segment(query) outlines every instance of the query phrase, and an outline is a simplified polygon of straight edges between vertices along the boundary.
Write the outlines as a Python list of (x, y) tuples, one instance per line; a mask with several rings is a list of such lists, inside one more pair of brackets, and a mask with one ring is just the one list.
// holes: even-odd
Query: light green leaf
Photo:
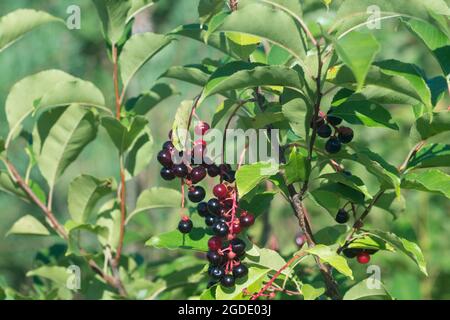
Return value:
[(101, 227), (102, 232), (97, 233), (98, 239), (103, 246), (108, 246), (115, 250), (119, 243), (120, 239), (121, 217), (121, 212), (119, 206), (115, 200), (111, 200), (104, 204), (99, 210), (98, 218), (95, 227)]
[(353, 279), (353, 275), (352, 271), (348, 265), (346, 259), (339, 255), (330, 247), (323, 245), (316, 245), (316, 246), (307, 250), (307, 252), (316, 256), (326, 263), (330, 264), (331, 266), (344, 275)]
[(155, 4), (158, 0), (131, 0), (131, 7), (128, 13), (127, 20), (128, 21), (133, 18), (139, 13), (144, 10), (150, 7)]
[(129, 16), (128, 15), (130, 11), (132, 1), (128, 0), (93, 0), (95, 5), (102, 24), (104, 34), (111, 44), (115, 45), (123, 39), (125, 31)]
[(154, 56), (169, 44), (171, 40), (170, 38), (163, 35), (148, 32), (134, 35), (127, 41), (123, 48), (119, 58), (120, 70), (123, 86), (126, 90), (132, 78), (141, 67)]
[(375, 207), (380, 208), (387, 211), (392, 214), (394, 218), (396, 218), (402, 213), (406, 210), (406, 202), (405, 198), (401, 195), (399, 196), (394, 193), (396, 192), (385, 192), (378, 200), (375, 204)]
[(243, 290), (246, 289), (249, 293), (253, 293), (259, 291), (263, 283), (264, 279), (266, 275), (269, 271), (269, 269), (264, 269), (260, 268), (250, 267), (247, 277), (236, 280), (236, 285), (232, 288), (222, 288), (222, 286), (218, 286), (216, 290), (215, 296), (216, 300), (248, 300), (251, 296), (244, 296)]
[(372, 34), (364, 34), (357, 32), (353, 32), (340, 39), (335, 43), (335, 46), (337, 53), (343, 62), (352, 70), (357, 82), (357, 92), (363, 87), (369, 68), (380, 48), (378, 42)]
[(180, 151), (185, 149), (185, 144), (187, 140), (187, 134), (188, 134), (187, 130), (189, 122), (190, 115), (194, 102), (190, 100), (186, 101), (182, 101), (175, 115), (175, 118), (172, 127), (172, 141), (176, 149)]
[(37, 160), (41, 172), (52, 189), (57, 180), (71, 163), (75, 161), (86, 145), (96, 138), (97, 130), (97, 122), (92, 112), (82, 108), (78, 105), (70, 105), (62, 114), (49, 131), (47, 138), (43, 141), (42, 148)]
[[(302, 60), (305, 54), (302, 44), (302, 37), (300, 29), (295, 19), (283, 10), (275, 9), (261, 3), (251, 3), (230, 14), (217, 29), (217, 31), (232, 32), (238, 32), (244, 34), (251, 35), (267, 39), (288, 51), (299, 60)], [(272, 28), (275, 24), (278, 28)], [(289, 29), (289, 33), (284, 31)]]
[(57, 22), (64, 23), (64, 21), (43, 11), (38, 11), (30, 9), (20, 9), (7, 14), (0, 18), (0, 52), (1, 52), (23, 37), (25, 34), (38, 27), (51, 22)]
[(113, 117), (107, 117), (101, 118), (101, 124), (106, 130), (112, 141), (118, 150), (121, 155), (128, 150), (136, 139), (140, 135), (147, 125), (148, 121), (145, 117), (141, 116), (136, 116), (132, 118), (131, 122), (127, 125)]
[(46, 236), (50, 234), (46, 227), (37, 219), (30, 215), (26, 215), (16, 221), (6, 234), (6, 236), (13, 234), (19, 235), (37, 235)]
[(403, 179), (402, 184), (402, 188), (407, 189), (414, 189), (418, 190), (431, 192), (446, 196), (448, 198), (450, 198), (450, 175), (436, 169), (431, 169), (421, 172), (411, 172), (406, 174)]
[(427, 272), (426, 263), (423, 254), (419, 246), (413, 242), (400, 237), (392, 233), (383, 231), (375, 230), (369, 230), (368, 233), (377, 237), (391, 245), (396, 249), (404, 253), (414, 261), (418, 265), (421, 272), (428, 276)]
[(294, 90), (300, 91), (303, 86), (303, 81), (295, 70), (280, 66), (266, 66), (259, 64), (236, 61), (217, 69), (211, 76), (205, 87), (202, 97), (204, 99), (209, 96), (228, 91), (260, 86), (281, 86), (290, 88)]
[(423, 147), (409, 160), (407, 167), (409, 169), (425, 168), (436, 167), (450, 167), (450, 145), (446, 144), (437, 143), (435, 144), (430, 144)]
[[(181, 193), (177, 190), (159, 187), (153, 187), (155, 188), (148, 189), (142, 192), (138, 198), (135, 210), (131, 213), (129, 215), (127, 219), (127, 223), (136, 215), (143, 212), (147, 211), (151, 209), (162, 208), (181, 208), (181, 201), (182, 197)], [(164, 194), (164, 197), (160, 196)]]
[[(243, 262), (255, 265), (258, 267), (267, 268), (271, 270), (278, 271), (286, 265), (286, 260), (277, 252), (273, 250), (265, 248), (259, 248), (254, 245), (255, 249), (259, 252), (257, 256), (247, 255)], [(287, 275), (289, 273), (289, 269), (285, 269), (282, 273)]]
[(26, 275), (28, 277), (36, 276), (51, 280), (51, 281), (55, 282), (56, 285), (61, 286), (66, 286), (66, 283), (68, 278), (71, 273), (72, 272), (68, 272), (66, 268), (62, 267), (54, 266), (44, 266), (37, 269), (28, 272)]
[[(28, 202), (30, 201), (27, 195), (19, 186), (16, 182), (11, 179), (10, 175), (6, 171), (0, 170), (0, 191), (8, 193), (18, 197), (22, 200)], [(46, 202), (46, 194), (38, 184), (30, 179), (29, 185), (33, 192), (41, 201)]]
[(168, 249), (172, 250), (175, 249), (184, 249), (203, 252), (208, 252), (208, 240), (212, 235), (209, 230), (195, 226), (189, 234), (183, 234), (176, 230), (158, 235), (154, 236), (147, 241), (145, 245), (152, 247)]
[(383, 283), (382, 283), (374, 277), (370, 277), (358, 283), (348, 290), (344, 295), (343, 300), (351, 300), (366, 299), (369, 297), (382, 297), (389, 300), (392, 300), (392, 298), (385, 287)]
[(304, 297), (304, 300), (315, 300), (324, 294), (326, 290), (324, 287), (316, 288), (309, 284), (304, 284), (301, 290)]
[(143, 131), (136, 139), (130, 147), (125, 160), (125, 168), (129, 177), (127, 178), (131, 178), (136, 176), (148, 167), (149, 163), (153, 161), (154, 148), (154, 143), (152, 135), (149, 127), (148, 126), (143, 129)]
[(304, 149), (298, 149), (295, 147), (292, 149), (287, 163), (284, 167), (286, 179), (286, 183), (289, 184), (296, 182), (304, 181), (310, 170), (311, 170), (309, 162), (307, 160), (307, 151)]
[(73, 180), (69, 185), (68, 198), (68, 210), (74, 222), (79, 223), (84, 223), (88, 221), (92, 213), (92, 211), (100, 199), (112, 192), (112, 186), (113, 182), (111, 179), (105, 180), (101, 180), (89, 175), (81, 175)]
[(236, 182), (240, 197), (243, 197), (260, 183), (271, 176), (275, 175), (279, 170), (278, 166), (272, 163), (268, 162), (259, 162), (252, 164), (248, 165), (244, 165), (237, 171), (236, 176)]
[(99, 237), (108, 237), (109, 229), (103, 226), (83, 223), (79, 223), (68, 219), (64, 226), (67, 231), (69, 237), (68, 242), (68, 247), (65, 255), (67, 256), (71, 255), (82, 256), (87, 256), (91, 254), (85, 252), (81, 252), (79, 242), (83, 237), (82, 232), (84, 231), (98, 236)]
[(5, 105), (6, 116), (10, 127), (10, 132), (5, 144), (7, 145), (16, 133), (20, 132), (22, 122), (34, 111), (36, 103), (47, 91), (59, 84), (69, 81), (75, 81), (76, 78), (64, 72), (57, 70), (48, 70), (27, 77), (16, 83), (12, 88), (7, 98)]
[(138, 115), (145, 115), (149, 112), (160, 103), (173, 95), (177, 93), (174, 87), (170, 85), (162, 83), (157, 83), (148, 91), (144, 92), (138, 96), (134, 98), (129, 99), (126, 104), (127, 111), (131, 111)]

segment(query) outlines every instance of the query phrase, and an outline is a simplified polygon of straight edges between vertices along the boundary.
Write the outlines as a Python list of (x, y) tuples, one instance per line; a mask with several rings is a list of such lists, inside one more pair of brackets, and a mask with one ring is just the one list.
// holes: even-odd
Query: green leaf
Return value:
[(264, 279), (266, 275), (269, 271), (269, 269), (264, 269), (260, 268), (250, 267), (248, 274), (245, 278), (241, 278), (236, 281), (236, 285), (232, 288), (222, 288), (222, 286), (217, 287), (215, 296), (216, 300), (248, 300), (251, 296), (244, 296), (244, 289), (251, 293), (257, 292), (261, 287), (263, 283)]
[[(28, 196), (19, 186), (16, 182), (11, 179), (10, 175), (6, 171), (0, 170), (0, 191), (8, 193), (18, 197), (22, 200), (28, 202), (30, 201)], [(42, 189), (38, 184), (31, 180), (28, 183), (33, 192), (41, 201), (46, 202), (46, 197), (45, 193)]]
[(320, 258), (324, 262), (329, 264), (339, 272), (348, 277), (353, 279), (353, 275), (352, 271), (348, 265), (346, 259), (336, 253), (331, 247), (319, 244), (314, 247), (306, 250), (308, 252)]
[(363, 193), (366, 198), (367, 199), (371, 199), (372, 197), (364, 183), (359, 177), (352, 175), (348, 175), (344, 173), (330, 173), (328, 174), (324, 174), (319, 177), (319, 178), (326, 179), (330, 182), (333, 182), (343, 184), (362, 193)]
[(89, 253), (81, 252), (79, 242), (83, 237), (82, 230), (101, 237), (108, 237), (108, 233), (109, 231), (107, 227), (97, 225), (93, 225), (84, 223), (79, 223), (68, 219), (64, 226), (67, 231), (69, 237), (68, 242), (68, 247), (65, 255), (68, 256), (72, 255), (81, 256), (86, 256), (90, 255)]
[(315, 300), (324, 294), (326, 290), (324, 287), (316, 288), (309, 284), (304, 284), (301, 290), (305, 301), (306, 300)]
[(280, 97), (282, 105), (282, 111), (286, 119), (288, 119), (291, 128), (295, 134), (301, 137), (306, 140), (309, 136), (310, 126), (312, 115), (313, 107), (305, 96), (299, 93), (292, 90), (286, 89)]
[(236, 182), (240, 197), (243, 197), (260, 183), (265, 180), (271, 176), (275, 175), (279, 170), (278, 166), (272, 163), (266, 162), (260, 162), (248, 165), (244, 165), (237, 171), (236, 176)]
[(28, 9), (20, 9), (7, 14), (0, 18), (0, 53), (17, 41), (29, 32), (38, 27), (51, 22), (57, 22), (64, 23), (64, 21), (45, 12)]
[[(331, 193), (336, 195), (351, 202), (359, 204), (363, 204), (365, 195), (360, 191), (341, 183), (327, 183), (322, 185), (318, 188), (314, 190), (315, 196), (315, 200), (319, 202), (323, 206), (327, 209), (330, 205), (334, 206), (337, 202), (334, 196), (328, 195)], [(319, 199), (320, 195), (324, 196), (325, 193), (329, 199)], [(337, 211), (329, 212), (333, 215), (335, 215)]]
[(131, 0), (93, 0), (95, 5), (97, 9), (98, 14), (102, 23), (103, 31), (105, 38), (107, 38), (112, 45), (118, 44), (124, 35), (129, 16), (129, 14), (131, 7)]
[(267, 60), (267, 64), (272, 65), (284, 65), (290, 60), (291, 60), (292, 56), (289, 52), (282, 48), (274, 44), (268, 54)]
[(411, 172), (406, 174), (403, 179), (402, 184), (402, 188), (407, 189), (414, 189), (418, 190), (431, 192), (439, 194), (450, 198), (450, 175), (436, 169), (431, 169), (421, 172)]
[[(331, 30), (337, 30), (337, 34), (341, 35), (357, 28), (367, 28), (367, 24), (373, 24), (374, 20), (374, 12), (367, 9), (374, 5), (378, 7), (380, 16), (384, 20), (390, 18), (398, 19), (402, 17), (412, 18), (426, 21), (435, 22), (434, 16), (446, 15), (450, 14), (450, 10), (443, 0), (431, 0), (427, 1), (417, 0), (399, 0), (395, 1), (385, 0), (346, 0), (340, 5), (335, 17)], [(383, 21), (377, 20), (375, 22), (379, 21), (383, 24)]]
[(43, 96), (45, 92), (59, 84), (69, 81), (74, 81), (76, 78), (64, 72), (57, 70), (48, 70), (27, 77), (16, 83), (12, 88), (6, 100), (5, 107), (6, 115), (10, 128), (10, 132), (6, 144), (8, 145), (14, 134), (20, 132), (22, 122), (34, 111), (35, 106), (35, 102)]
[(224, 6), (224, 0), (200, 0), (198, 5), (198, 9), (199, 19), (202, 24), (207, 23), (210, 21), (213, 16), (221, 11)]
[(233, 108), (236, 104), (235, 100), (227, 99), (218, 105), (216, 109), (211, 123), (212, 127), (216, 128), (219, 123), (220, 123), (223, 118), (227, 119), (228, 117), (226, 116), (231, 116), (231, 114), (234, 110)]
[(151, 238), (146, 242), (146, 245), (152, 247), (170, 249), (170, 250), (177, 249), (185, 249), (203, 252), (208, 252), (208, 241), (212, 234), (206, 229), (193, 226), (195, 227), (192, 230), (189, 234), (183, 234), (176, 230), (158, 235)]
[[(98, 218), (96, 224), (94, 228), (100, 227), (103, 229), (97, 229), (102, 231), (97, 234), (99, 242), (104, 246), (108, 246), (115, 251), (119, 243), (120, 239), (121, 217), (121, 212), (119, 204), (113, 199), (104, 204), (99, 210)], [(85, 228), (85, 224), (80, 227)], [(89, 226), (85, 230), (89, 230)]]
[[(129, 215), (127, 219), (127, 223), (136, 215), (143, 212), (147, 211), (151, 209), (162, 208), (181, 208), (181, 201), (182, 197), (181, 193), (177, 190), (159, 187), (153, 187), (155, 188), (148, 189), (142, 192), (138, 198), (135, 210), (131, 213)], [(160, 196), (164, 194), (164, 197)]]
[(435, 144), (430, 144), (423, 147), (409, 160), (407, 167), (409, 169), (423, 168), (438, 167), (446, 167), (450, 166), (450, 145), (446, 144), (437, 143)]
[(369, 68), (380, 48), (378, 42), (372, 34), (365, 34), (357, 32), (353, 32), (337, 40), (335, 47), (338, 55), (343, 62), (352, 70), (357, 82), (357, 92), (363, 87)]
[(50, 234), (46, 227), (37, 219), (30, 215), (26, 215), (16, 221), (6, 234), (6, 236), (13, 234), (28, 235), (37, 235), (46, 236)]
[(377, 237), (391, 245), (396, 249), (404, 253), (414, 261), (419, 267), (420, 271), (426, 275), (428, 275), (427, 272), (426, 263), (422, 252), (419, 246), (413, 242), (400, 237), (392, 233), (376, 230), (372, 230), (368, 232), (368, 233)]
[(47, 138), (43, 141), (42, 148), (37, 161), (42, 174), (45, 178), (52, 189), (57, 180), (64, 172), (69, 165), (76, 160), (79, 155), (88, 144), (95, 139), (97, 132), (97, 122), (92, 112), (82, 108), (78, 105), (71, 105), (65, 110), (49, 131)]
[[(273, 9), (266, 5), (259, 3), (251, 3), (232, 13), (224, 19), (222, 24), (218, 26), (217, 31), (232, 32), (237, 32), (264, 38), (281, 47), (300, 60), (304, 57), (305, 53), (302, 43), (302, 33), (294, 18), (284, 11), (277, 9)], [(278, 28), (273, 28), (274, 24)], [(284, 31), (289, 29), (289, 33)]]
[(394, 218), (397, 218), (399, 214), (405, 212), (406, 208), (406, 202), (405, 198), (401, 195), (399, 196), (393, 192), (385, 192), (378, 200), (375, 204), (375, 207), (380, 208), (392, 214)]
[(143, 129), (143, 131), (136, 139), (130, 147), (125, 160), (125, 168), (129, 177), (127, 178), (131, 178), (136, 176), (148, 167), (149, 163), (153, 161), (154, 148), (154, 141), (149, 127), (148, 126)]
[(169, 78), (178, 80), (182, 81), (202, 87), (206, 85), (211, 74), (210, 70), (206, 66), (199, 64), (191, 64), (193, 65), (179, 66), (173, 66), (169, 68), (166, 72), (161, 75), (160, 78)]
[(102, 198), (112, 192), (112, 185), (113, 181), (111, 179), (105, 180), (101, 180), (89, 175), (81, 175), (73, 180), (69, 185), (68, 198), (68, 209), (73, 221), (77, 223), (83, 223), (88, 222), (94, 208)]
[(369, 101), (355, 101), (350, 98), (346, 101), (338, 105), (340, 106), (334, 106), (332, 114), (343, 119), (348, 123), (358, 125), (356, 124), (372, 127), (385, 127), (396, 130), (399, 129), (398, 125), (394, 122), (390, 113), (379, 104)]
[(187, 134), (188, 134), (187, 130), (189, 122), (190, 114), (194, 103), (191, 99), (187, 101), (182, 101), (179, 108), (177, 110), (174, 121), (172, 127), (172, 141), (176, 149), (181, 151), (185, 149), (185, 144), (187, 140)]
[(102, 118), (101, 121), (102, 126), (105, 128), (112, 141), (118, 150), (120, 154), (126, 153), (131, 146), (148, 124), (148, 120), (142, 116), (136, 116), (132, 118), (131, 122), (127, 125), (116, 119), (116, 118), (107, 116)]
[(51, 281), (55, 282), (56, 285), (61, 286), (66, 286), (66, 283), (68, 278), (71, 273), (67, 272), (66, 268), (62, 267), (54, 266), (44, 266), (37, 269), (30, 271), (26, 274), (27, 277), (31, 277), (35, 276), (40, 277), (51, 280)]
[(240, 199), (239, 203), (239, 207), (253, 213), (256, 217), (266, 212), (270, 207), (270, 205), (276, 193), (271, 191), (265, 191), (261, 193), (251, 194), (254, 192), (247, 193), (244, 197)]
[(120, 70), (123, 86), (126, 90), (132, 78), (141, 67), (171, 42), (170, 38), (163, 35), (148, 32), (134, 35), (125, 43), (119, 58)]
[(286, 184), (291, 184), (297, 182), (304, 181), (306, 178), (310, 170), (311, 170), (309, 162), (307, 160), (307, 151), (304, 149), (297, 149), (295, 146), (291, 151), (287, 164), (284, 167), (286, 179)]
[(433, 113), (432, 118), (430, 115), (426, 114), (416, 120), (416, 122), (411, 129), (410, 138), (415, 142), (425, 140), (433, 137), (442, 133), (450, 131), (450, 112), (444, 111), (443, 112)]
[(140, 12), (150, 7), (154, 4), (160, 0), (131, 0), (131, 7), (128, 13), (127, 20), (128, 21), (134, 17)]
[(369, 297), (382, 297), (392, 301), (392, 298), (385, 287), (383, 283), (382, 283), (374, 277), (370, 277), (358, 283), (348, 290), (344, 295), (343, 300), (352, 300), (365, 299)]
[(111, 111), (105, 107), (105, 100), (103, 95), (97, 87), (90, 82), (78, 79), (62, 82), (57, 84), (47, 91), (42, 96), (39, 101), (35, 101), (35, 108), (43, 109), (66, 106), (73, 104), (78, 104), (84, 106), (92, 106), (97, 107), (109, 113)]
[(450, 40), (448, 36), (437, 28), (431, 24), (424, 21), (418, 20), (411, 20), (407, 21), (403, 21), (408, 27), (433, 53), (435, 57), (440, 65), (444, 75), (447, 76), (450, 74), (450, 63), (448, 57), (450, 54)]
[(131, 111), (138, 115), (145, 115), (149, 112), (160, 103), (173, 95), (177, 93), (174, 87), (170, 85), (162, 83), (158, 83), (153, 86), (149, 91), (144, 92), (138, 96), (128, 100), (125, 107), (127, 111)]
[[(267, 268), (270, 270), (278, 271), (286, 265), (286, 260), (277, 252), (273, 250), (265, 248), (259, 248), (254, 245), (255, 249), (259, 252), (257, 256), (247, 255), (243, 262), (258, 266), (259, 267)], [(289, 269), (285, 269), (282, 273), (287, 275), (289, 273)]]

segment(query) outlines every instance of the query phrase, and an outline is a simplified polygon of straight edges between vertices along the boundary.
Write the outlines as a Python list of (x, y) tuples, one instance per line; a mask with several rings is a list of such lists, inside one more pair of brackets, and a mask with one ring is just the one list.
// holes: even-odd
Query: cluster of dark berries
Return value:
[(326, 143), (325, 148), (328, 153), (333, 154), (337, 153), (342, 149), (342, 144), (346, 144), (352, 141), (354, 136), (353, 130), (351, 128), (343, 126), (337, 127), (343, 122), (342, 118), (333, 115), (333, 109), (330, 109), (326, 115), (322, 113), (320, 114), (316, 124), (317, 128), (317, 135), (322, 138), (329, 138)]
[[(163, 148), (158, 155), (158, 160), (163, 166), (161, 173), (162, 178), (169, 181), (179, 177), (188, 188), (188, 197), (191, 202), (198, 203), (197, 208), (198, 214), (203, 217), (207, 226), (211, 228), (214, 236), (209, 239), (207, 258), (210, 264), (208, 272), (212, 279), (210, 286), (219, 282), (224, 287), (233, 287), (237, 278), (245, 277), (249, 269), (240, 261), (245, 253), (246, 243), (238, 237), (243, 229), (253, 225), (255, 219), (253, 215), (238, 207), (237, 192), (235, 185), (235, 172), (229, 164), (215, 164), (205, 156), (207, 144), (203, 139), (199, 139), (194, 142), (193, 149), (183, 156), (174, 146), (171, 141), (164, 142)], [(204, 179), (207, 175), (213, 178), (218, 177), (221, 181), (212, 190), (214, 197), (205, 202), (206, 191), (203, 187), (196, 185)], [(184, 216), (179, 223), (178, 230), (184, 234), (191, 232), (193, 224), (189, 217)], [(196, 135), (203, 136), (211, 128), (206, 122), (200, 122), (194, 129)], [(177, 157), (183, 159), (179, 165), (174, 162)], [(200, 157), (201, 161), (197, 162)]]
[(356, 258), (359, 263), (362, 264), (368, 264), (371, 258), (371, 255), (375, 254), (378, 250), (374, 249), (351, 248), (350, 248), (344, 248), (343, 253), (347, 258), (351, 259)]

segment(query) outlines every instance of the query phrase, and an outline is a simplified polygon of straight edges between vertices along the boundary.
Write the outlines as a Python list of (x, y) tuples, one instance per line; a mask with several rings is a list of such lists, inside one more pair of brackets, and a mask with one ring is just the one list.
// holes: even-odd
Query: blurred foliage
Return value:
[[(106, 95), (109, 106), (113, 103), (111, 70), (112, 66), (107, 56), (94, 6), (90, 0), (54, 0), (46, 1), (17, 0), (0, 2), (0, 16), (18, 8), (32, 8), (44, 10), (60, 17), (67, 17), (66, 8), (74, 3), (80, 6), (82, 15), (81, 30), (68, 30), (60, 26), (45, 26), (35, 31), (0, 55), (0, 104), (4, 105), (7, 94), (13, 84), (27, 75), (46, 69), (60, 69), (95, 83)], [(442, 197), (406, 190), (406, 210), (394, 221), (391, 215), (376, 208), (368, 220), (370, 225), (391, 230), (419, 244), (425, 255), (429, 270), (429, 277), (424, 277), (406, 257), (382, 252), (373, 257), (372, 263), (381, 266), (382, 279), (393, 296), (399, 299), (450, 299), (450, 201)], [(129, 226), (126, 242), (133, 243), (128, 249), (130, 253), (138, 255), (140, 261), (145, 261), (145, 273), (164, 280), (164, 271), (182, 265), (189, 267), (180, 273), (178, 283), (172, 277), (170, 286), (159, 298), (186, 298), (191, 292), (190, 286), (179, 286), (203, 266), (202, 262), (184, 252), (172, 252), (144, 247), (144, 242), (154, 234), (173, 229), (179, 217), (171, 210), (153, 210), (148, 213), (138, 215)], [(0, 279), (24, 294), (30, 289), (31, 278), (25, 276), (27, 271), (41, 265), (39, 252), (44, 248), (51, 247), (58, 252), (58, 241), (52, 238), (10, 236), (5, 238), (5, 233), (20, 216), (37, 213), (35, 206), (25, 204), (11, 196), (0, 193), (0, 204), (2, 208), (2, 221), (0, 228)], [(259, 221), (251, 231), (251, 235), (260, 247), (267, 246), (279, 249), (282, 255), (289, 255), (296, 250), (294, 239), (298, 228), (290, 207), (280, 198), (275, 199), (266, 218)], [(70, 169), (58, 185), (54, 203), (56, 212), (66, 212), (67, 186), (77, 172), (90, 173), (100, 177), (116, 176), (118, 171), (111, 143), (103, 131), (100, 137), (84, 151), (79, 160)], [(188, 40), (179, 40), (142, 69), (132, 84), (129, 95), (133, 96), (146, 89), (170, 66), (193, 63), (207, 57), (213, 58), (221, 56), (218, 52)], [(384, 129), (356, 128), (357, 143), (363, 145), (370, 143), (374, 151), (384, 156), (389, 163), (400, 164), (411, 146), (404, 142), (414, 115), (406, 108), (392, 108), (391, 112), (401, 127), (399, 132)], [(382, 28), (389, 28), (392, 32), (375, 33), (383, 48), (378, 58), (383, 59), (402, 57), (403, 61), (422, 65), (433, 74), (438, 67), (425, 48), (397, 23), (386, 23)], [(196, 1), (162, 0), (143, 17), (156, 33), (165, 33), (179, 25), (197, 20)], [(193, 98), (199, 90), (184, 83), (174, 82), (180, 94), (164, 102), (150, 113), (153, 134), (156, 140), (155, 149), (164, 141), (170, 128), (174, 112), (181, 100)], [(156, 186), (161, 183), (158, 166), (154, 163), (129, 186), (129, 201), (149, 185)], [(311, 208), (315, 231), (334, 224), (333, 218), (312, 203), (308, 203)], [(315, 15), (333, 14), (319, 1), (306, 1), (305, 11), (321, 8)], [(200, 117), (208, 120), (217, 102), (214, 97), (200, 111)], [(4, 136), (8, 130), (3, 109), (0, 113), (0, 135)], [(364, 266), (352, 265), (356, 278), (363, 278), (366, 270)], [(366, 170), (357, 166), (350, 169), (357, 174)], [(33, 179), (42, 180), (37, 172), (32, 172)], [(369, 180), (365, 182), (369, 188), (376, 184)], [(23, 169), (26, 163), (17, 163), (18, 167)], [(192, 281), (191, 286), (198, 286)], [(89, 298), (99, 298), (94, 295)]]

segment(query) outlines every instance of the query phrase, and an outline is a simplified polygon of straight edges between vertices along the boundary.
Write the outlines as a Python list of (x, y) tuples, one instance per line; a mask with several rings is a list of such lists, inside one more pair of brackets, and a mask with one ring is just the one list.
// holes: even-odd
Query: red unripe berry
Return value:
[(370, 261), (370, 257), (369, 253), (365, 252), (364, 252), (357, 254), (357, 261), (361, 264), (366, 264)]
[(241, 227), (239, 219), (238, 221), (233, 223), (232, 226), (232, 232), (236, 234), (237, 234), (241, 232)]
[(226, 198), (228, 193), (227, 188), (224, 184), (219, 184), (213, 187), (213, 193), (217, 198), (222, 199)]
[(208, 123), (201, 121), (203, 122), (199, 122), (194, 129), (195, 134), (201, 136), (203, 136), (210, 128), (210, 127)]
[(222, 248), (222, 239), (220, 237), (214, 236), (208, 240), (208, 248), (212, 251), (216, 251)]
[(203, 145), (201, 146), (206, 147), (207, 144), (205, 140), (201, 139), (199, 139), (195, 141), (194, 144), (195, 145)]
[(244, 227), (248, 227), (254, 224), (255, 219), (253, 215), (246, 213), (248, 214), (241, 215), (240, 220), (241, 225)]

